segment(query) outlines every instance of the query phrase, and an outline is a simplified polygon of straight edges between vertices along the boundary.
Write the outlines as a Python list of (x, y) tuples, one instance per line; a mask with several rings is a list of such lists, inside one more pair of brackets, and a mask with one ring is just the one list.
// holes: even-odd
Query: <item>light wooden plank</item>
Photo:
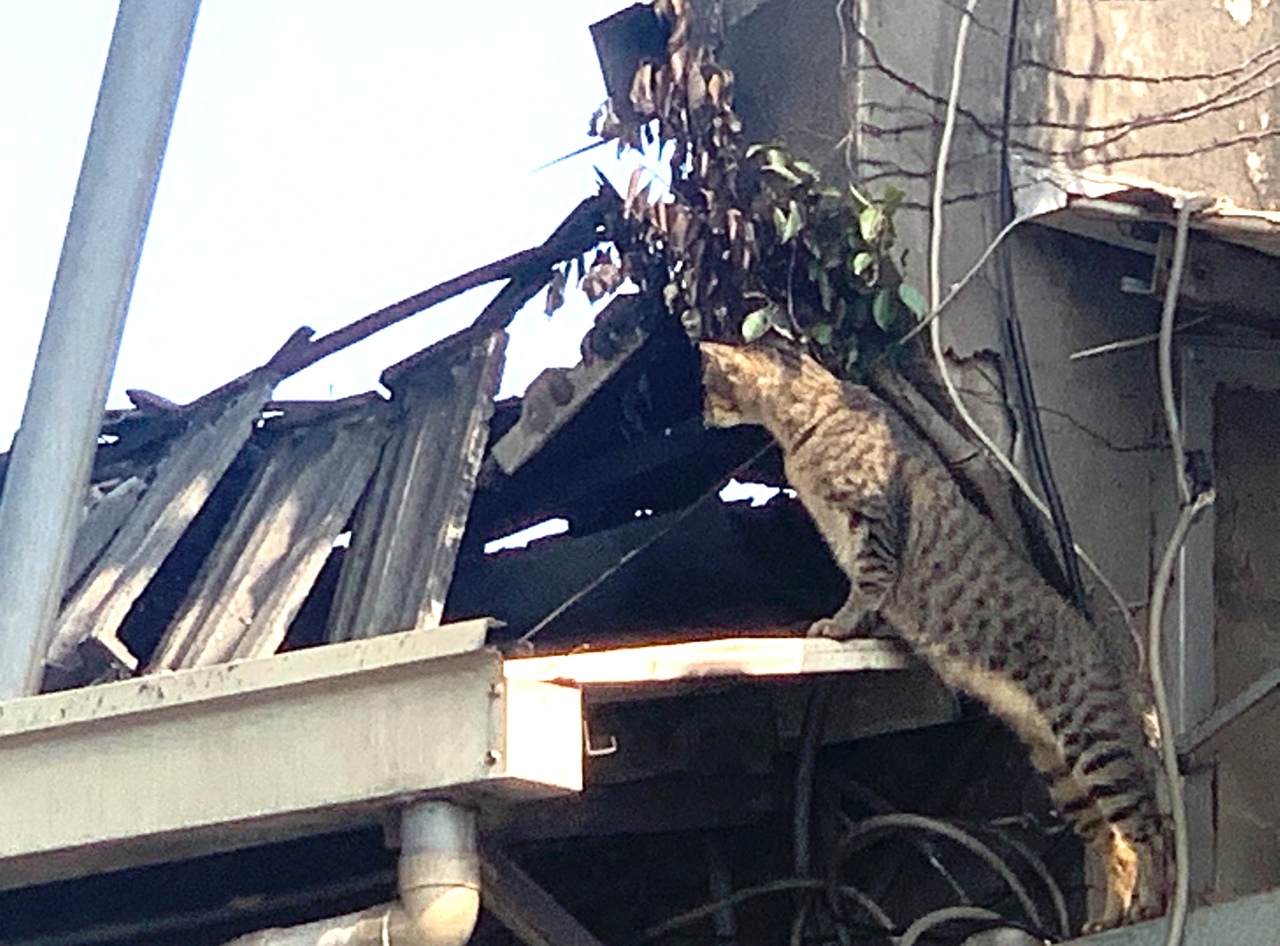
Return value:
[(512, 659), (506, 662), (506, 676), (511, 679), (524, 679), (593, 685), (670, 681), (719, 676), (765, 677), (803, 674), (901, 670), (909, 666), (910, 658), (899, 643), (882, 639), (861, 639), (842, 642), (824, 638), (786, 637), (745, 637), (695, 641)]

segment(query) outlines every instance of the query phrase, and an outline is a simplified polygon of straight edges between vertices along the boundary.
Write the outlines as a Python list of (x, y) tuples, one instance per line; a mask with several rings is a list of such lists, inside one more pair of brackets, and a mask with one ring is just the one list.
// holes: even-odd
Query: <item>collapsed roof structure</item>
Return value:
[[(829, 267), (820, 180), (836, 177), (775, 144), (756, 152), (753, 171), (777, 181), (755, 237), (740, 209), (687, 189), (655, 203), (640, 185), (586, 199), (542, 245), (432, 288), (318, 340), (299, 332), (268, 363), (187, 406), (135, 391), (133, 409), (106, 416), (43, 683), (44, 694), (1, 706), (0, 944), (209, 942), (353, 911), (339, 924), (351, 943), (400, 936), (395, 846), (408, 847), (399, 810), (437, 799), (477, 812), (484, 906), (476, 941), (554, 946), (656, 941), (901, 940), (940, 906), (992, 913), (1008, 935), (1069, 937), (1083, 909), (1079, 844), (1052, 818), (1044, 791), (1012, 737), (884, 640), (842, 646), (796, 636), (843, 600), (844, 581), (800, 507), (782, 490), (761, 506), (719, 499), (728, 477), (785, 488), (777, 457), (760, 431), (704, 429), (692, 335), (745, 331), (754, 313), (868, 371), (905, 326), (893, 321), (913, 305), (889, 254), (895, 220), (907, 244), (918, 246), (916, 193), (865, 201), (837, 233), (841, 253)], [(1150, 300), (1132, 300), (1135, 274), (1152, 267), (1148, 295), (1161, 288), (1168, 240), (1143, 240), (1173, 217), (1173, 191), (1092, 183), (1080, 172), (1059, 183), (1053, 213), (1020, 246), (1019, 287), (1044, 304), (1028, 331), (1055, 332), (1054, 354), (1093, 329), (1153, 325)], [(1085, 377), (1048, 371), (1048, 390), (1082, 389), (1055, 444), (1099, 480), (1123, 484), (1120, 503), (1099, 500), (1090, 477), (1071, 476), (1085, 524), (1112, 540), (1134, 596), (1145, 595), (1148, 527), (1165, 511), (1132, 483), (1153, 481), (1148, 367), (1135, 361)], [(619, 138), (643, 133), (634, 120), (658, 113), (733, 165), (746, 153), (727, 114), (729, 74), (693, 40), (638, 6), (596, 27)], [(828, 36), (829, 4), (744, 3), (722, 14), (742, 27), (725, 41), (745, 93), (744, 124), (801, 140), (828, 103), (804, 83), (823, 61), (836, 72), (849, 38)], [(470, 328), (386, 369), (380, 393), (333, 402), (273, 402), (274, 384), (307, 363), (464, 289), (499, 279), (507, 281)], [(510, 316), (548, 285), (562, 293), (573, 261), (611, 240), (617, 250), (576, 271), (610, 293), (659, 258), (676, 279), (615, 294), (584, 341), (580, 365), (545, 372), (521, 398), (495, 402)], [(884, 392), (933, 438), (987, 510), (1018, 538), (1025, 532), (1017, 500), (950, 425), (944, 396), (907, 363), (908, 385)], [(1274, 262), (1236, 244), (1270, 249), (1267, 215), (1201, 220), (1204, 259), (1273, 276)], [(819, 267), (798, 280), (782, 265), (786, 305), (760, 305), (742, 260), (780, 248)], [(1191, 300), (1258, 325), (1266, 305), (1228, 292), (1203, 265), (1189, 272)], [(965, 391), (1008, 431), (999, 371), (983, 357), (970, 361)], [(787, 51), (811, 42), (815, 52), (770, 86), (764, 39)], [(507, 551), (485, 550), (491, 542), (555, 518), (565, 533)], [(317, 942), (337, 930), (311, 926), (243, 942)], [(1013, 162), (1020, 201), (1053, 175)], [(888, 137), (858, 123), (861, 160), (884, 154)], [(1027, 526), (1028, 555), (1053, 563), (1049, 540)], [(730, 178), (711, 164), (687, 170), (711, 191)], [(873, 275), (869, 293), (830, 280)]]

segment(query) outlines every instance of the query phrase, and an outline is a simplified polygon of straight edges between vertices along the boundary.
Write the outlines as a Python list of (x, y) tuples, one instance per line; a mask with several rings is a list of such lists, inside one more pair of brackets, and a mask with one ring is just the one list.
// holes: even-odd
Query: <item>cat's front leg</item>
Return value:
[(808, 635), (829, 637), (837, 640), (894, 637), (893, 632), (879, 614), (879, 610), (898, 576), (899, 564), (895, 551), (898, 543), (893, 518), (886, 514), (887, 510), (876, 510), (872, 515), (863, 514), (851, 523), (845, 541), (835, 540), (831, 544), (838, 560), (851, 581), (849, 595), (839, 610), (830, 617), (817, 620), (809, 628)]

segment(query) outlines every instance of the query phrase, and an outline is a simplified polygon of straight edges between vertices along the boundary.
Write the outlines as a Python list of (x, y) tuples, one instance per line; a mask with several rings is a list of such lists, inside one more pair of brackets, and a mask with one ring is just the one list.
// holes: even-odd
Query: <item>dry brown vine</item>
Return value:
[[(593, 300), (614, 291), (628, 278), (643, 291), (657, 292), (693, 338), (751, 339), (773, 329), (794, 338), (830, 368), (847, 377), (856, 377), (869, 357), (887, 349), (925, 309), (923, 296), (902, 281), (894, 256), (893, 215), (904, 195), (891, 187), (877, 200), (851, 187), (846, 190), (825, 186), (813, 165), (792, 155), (780, 141), (747, 145), (733, 107), (733, 77), (708, 45), (692, 39), (692, 16), (687, 0), (657, 0), (653, 9), (670, 26), (665, 61), (642, 60), (636, 67), (629, 92), (631, 117), (622, 121), (609, 112), (596, 125), (596, 133), (625, 147), (667, 153), (672, 183), (658, 192), (642, 168), (633, 173), (623, 201), (623, 213), (608, 234), (618, 255), (602, 249), (582, 276), (581, 286)], [(547, 306), (557, 303), (570, 270), (567, 263)]]

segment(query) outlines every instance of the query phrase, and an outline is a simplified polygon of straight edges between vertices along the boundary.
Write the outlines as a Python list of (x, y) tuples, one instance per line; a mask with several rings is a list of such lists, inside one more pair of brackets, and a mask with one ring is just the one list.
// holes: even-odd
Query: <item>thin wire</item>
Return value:
[(1060, 933), (1063, 939), (1070, 939), (1072, 932), (1065, 897), (1060, 886), (1047, 868), (1042, 859), (1033, 852), (1030, 847), (996, 825), (989, 824), (981, 826), (983, 830), (988, 831), (1023, 858), (1044, 885), (1053, 903), (1059, 924)]
[[(632, 942), (636, 946), (703, 919), (721, 910), (757, 897), (795, 890), (815, 890), (828, 889), (825, 881), (813, 878), (784, 878), (741, 889), (728, 896), (712, 901), (669, 918), (642, 931)], [(852, 885), (842, 884), (835, 889), (864, 907), (873, 920), (889, 933), (895, 932), (896, 928), (891, 918), (876, 902)]]
[[(934, 358), (947, 395), (964, 424), (982, 444), (1039, 513), (1052, 523), (1052, 513), (1022, 473), (994, 442), (968, 410), (952, 378), (941, 348), (940, 334), (936, 322), (931, 328), (931, 340)], [(1096, 562), (1078, 542), (1073, 546), (1078, 557), (1113, 600), (1137, 648), (1139, 661), (1143, 660), (1142, 647), (1128, 605), (1115, 585)]]
[(926, 316), (896, 343), (900, 345), (907, 343), (929, 327), (972, 280), (986, 264), (1003, 241), (1016, 227), (1041, 215), (1038, 211), (1018, 216), (1001, 229), (962, 278), (951, 286), (948, 292), (938, 304), (934, 305)]
[[(1157, 332), (1121, 339), (1090, 348), (1076, 351), (1067, 356), (1069, 361), (1074, 361), (1136, 348), (1150, 343), (1159, 341), (1161, 333)], [(1211, 320), (1212, 316), (1202, 316), (1190, 320), (1173, 328), (1174, 333), (1184, 331), (1197, 326)]]
[(970, 906), (952, 906), (935, 910), (915, 920), (899, 940), (897, 946), (914, 946), (924, 933), (933, 928), (947, 922), (963, 919), (990, 920), (1004, 920), (1001, 915), (985, 908)]
[(1172, 372), (1172, 347), (1176, 307), (1186, 259), (1190, 216), (1204, 205), (1200, 200), (1185, 200), (1178, 209), (1172, 258), (1163, 305), (1158, 343), (1159, 378), (1165, 418), (1171, 443), (1175, 478), (1182, 506), (1192, 501), (1190, 484), (1186, 473), (1185, 449), (1176, 405)]
[[(1179, 519), (1161, 561), (1149, 614), (1147, 663), (1152, 682), (1161, 737), (1161, 755), (1174, 815), (1175, 839), (1175, 893), (1166, 946), (1180, 946), (1184, 932), (1189, 890), (1188, 849), (1185, 808), (1160, 657), (1160, 638), (1165, 598), (1179, 551), (1193, 519), (1214, 500), (1211, 489), (1191, 500), (1189, 484), (1185, 478), (1180, 428), (1173, 399), (1171, 358), (1172, 316), (1185, 259), (1187, 222), (1192, 208), (1186, 204), (1179, 211), (1179, 227), (1163, 317), (1160, 345), (1160, 374), (1166, 419), (1174, 445), (1178, 484), (1183, 503)], [(929, 264), (931, 307), (939, 308), (941, 287), (942, 209), (947, 164), (954, 127), (968, 22), (977, 0), (969, 0), (958, 31), (951, 86), (935, 175)], [(995, 446), (963, 404), (948, 371), (943, 353), (937, 320), (930, 322), (931, 347), (948, 394), (966, 424), (1045, 514), (1047, 509), (1014, 466)], [(1113, 593), (1127, 618), (1127, 611), (1122, 600)]]
[(674, 515), (665, 527), (625, 553), (616, 562), (563, 601), (516, 641), (517, 646), (528, 644), (535, 636), (624, 567), (631, 561), (667, 535), (712, 497), (718, 495), (726, 481), (753, 464), (775, 447), (771, 442), (742, 463), (692, 503)]
[[(825, 681), (819, 681), (811, 690), (802, 723), (799, 750), (797, 757), (793, 797), (793, 849), (795, 875), (802, 877), (812, 876), (811, 826), (817, 754), (830, 698), (830, 689)], [(810, 894), (806, 893), (800, 903), (793, 920), (790, 939), (792, 946), (799, 946), (810, 912)]]
[(801, 728), (801, 736), (795, 774), (793, 824), (794, 846), (794, 868), (797, 876), (812, 876), (811, 837), (811, 816), (817, 753), (830, 699), (830, 690), (825, 681), (819, 681), (809, 695)]
[[(1034, 385), (1016, 303), (1012, 259), (1006, 246), (999, 255), (1001, 284), (1001, 331), (1005, 349), (1010, 359), (1020, 412), (1032, 461), (1051, 514), (1051, 521), (1058, 543), (1062, 566), (1074, 605), (1086, 618), (1091, 618), (1089, 603), (1081, 576), (1069, 519), (1054, 475), (1038, 410)], [(999, 213), (1007, 223), (1016, 217), (1010, 165), (1009, 132), (1012, 109), (1014, 67), (1020, 0), (1011, 0), (1003, 92), (999, 169)]]
[(1148, 623), (1149, 672), (1155, 699), (1156, 713), (1160, 734), (1160, 756), (1167, 785), (1174, 826), (1174, 853), (1175, 889), (1165, 946), (1181, 946), (1189, 904), (1189, 840), (1185, 804), (1161, 659), (1161, 638), (1165, 601), (1179, 552), (1191, 525), (1198, 514), (1213, 503), (1216, 497), (1214, 489), (1208, 488), (1181, 509), (1178, 520), (1161, 559), (1153, 590)]
[(977, 0), (967, 0), (957, 33), (956, 47), (953, 59), (951, 81), (943, 129), (938, 150), (938, 158), (935, 170), (931, 218), (929, 265), (929, 295), (931, 308), (938, 309), (942, 294), (941, 259), (942, 246), (943, 198), (951, 144), (954, 133), (967, 35)]
[(1167, 691), (1164, 680), (1161, 641), (1165, 603), (1180, 551), (1191, 525), (1200, 512), (1215, 501), (1215, 491), (1211, 488), (1193, 497), (1186, 471), (1185, 453), (1173, 386), (1172, 351), (1173, 328), (1181, 279), (1185, 265), (1190, 216), (1205, 205), (1204, 199), (1191, 199), (1182, 203), (1178, 210), (1173, 252), (1162, 312), (1158, 353), (1161, 398), (1171, 444), (1176, 484), (1181, 501), (1178, 520), (1163, 553), (1155, 579), (1148, 617), (1148, 664), (1160, 736), (1160, 755), (1173, 815), (1175, 888), (1165, 946), (1180, 946), (1183, 940), (1189, 902), (1189, 843), (1187, 817)]
[[(955, 125), (964, 48), (969, 20), (968, 15), (961, 20), (958, 31), (951, 86), (939, 150), (933, 191), (929, 265), (931, 314), (905, 338), (910, 338), (926, 325), (929, 329), (933, 356), (948, 397), (962, 421), (1041, 514), (1052, 523), (1052, 512), (1015, 465), (999, 448), (967, 409), (950, 374), (942, 348), (937, 313), (953, 298), (959, 287), (944, 300), (939, 299), (941, 280), (942, 215), (947, 163)], [(1115, 586), (1078, 543), (1073, 546), (1080, 559), (1114, 600), (1136, 646), (1140, 641), (1126, 602)], [(959, 286), (970, 278), (1014, 227), (1029, 218), (1021, 217), (1013, 220), (1000, 232)], [(967, 8), (970, 12), (978, 0), (968, 0)]]
[[(845, 794), (851, 795), (875, 814), (897, 813), (898, 809), (865, 785), (846, 775), (830, 773), (826, 776), (842, 799)], [(941, 861), (930, 839), (911, 836), (910, 841), (918, 850), (921, 856), (940, 876), (963, 903), (967, 904), (971, 901), (968, 893)], [(851, 830), (858, 822), (841, 809), (838, 800), (832, 807), (835, 814), (846, 830)], [(883, 870), (878, 878), (880, 891), (887, 889), (899, 864)]]

